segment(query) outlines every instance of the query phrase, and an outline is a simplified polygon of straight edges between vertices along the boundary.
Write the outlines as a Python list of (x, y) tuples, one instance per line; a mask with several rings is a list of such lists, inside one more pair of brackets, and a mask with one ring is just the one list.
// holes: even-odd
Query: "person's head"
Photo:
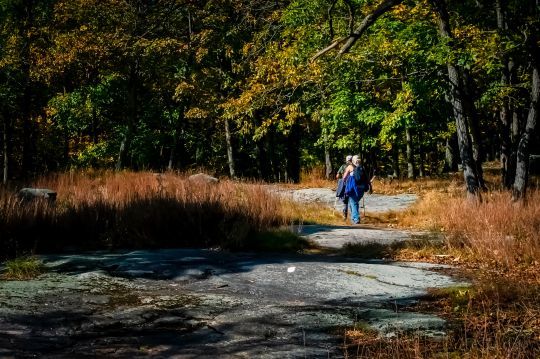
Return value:
[(358, 155), (354, 155), (353, 157), (352, 155), (352, 163), (354, 166), (358, 166), (360, 164), (360, 160)]
[(351, 162), (353, 157), (352, 155), (347, 155), (346, 158), (346, 162)]

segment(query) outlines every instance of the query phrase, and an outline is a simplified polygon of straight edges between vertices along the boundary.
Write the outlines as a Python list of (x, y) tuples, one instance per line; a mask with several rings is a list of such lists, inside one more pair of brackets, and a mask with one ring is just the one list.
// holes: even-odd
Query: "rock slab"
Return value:
[(99, 252), (82, 255), (42, 256), (50, 272), (36, 280), (21, 282), (0, 282), (0, 356), (72, 357), (82, 355), (117, 357), (144, 357), (148, 356), (209, 358), (214, 357), (261, 357), (265, 358), (342, 357), (340, 328), (353, 325), (359, 321), (369, 324), (384, 335), (390, 335), (397, 330), (422, 330), (440, 331), (445, 322), (436, 317), (399, 311), (400, 303), (407, 303), (425, 293), (427, 288), (454, 285), (452, 278), (434, 272), (432, 266), (417, 268), (405, 264), (374, 260), (361, 262), (348, 258), (318, 255), (289, 255), (217, 252), (210, 250), (184, 249), (150, 251)]

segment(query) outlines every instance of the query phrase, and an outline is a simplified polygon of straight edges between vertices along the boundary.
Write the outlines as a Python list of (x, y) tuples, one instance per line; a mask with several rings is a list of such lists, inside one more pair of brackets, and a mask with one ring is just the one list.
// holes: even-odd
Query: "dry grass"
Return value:
[(436, 214), (437, 219), (447, 234), (449, 247), (467, 250), (477, 258), (492, 261), (494, 265), (498, 265), (509, 268), (516, 265), (539, 265), (538, 261), (540, 257), (540, 191), (534, 191), (529, 194), (529, 200), (525, 205), (512, 203), (509, 193), (492, 193), (484, 198), (482, 204), (455, 199), (449, 201), (443, 213), (442, 207)]
[(449, 322), (448, 335), (439, 339), (430, 338), (420, 333), (399, 333), (395, 338), (382, 338), (372, 331), (359, 327), (350, 329), (345, 332), (345, 356), (349, 358), (468, 358), (472, 359), (511, 358), (537, 358), (540, 354), (540, 309), (538, 303), (540, 286), (530, 286), (506, 280), (494, 281), (490, 278), (480, 277), (472, 288), (458, 287), (432, 291), (418, 306), (403, 309), (434, 313), (445, 317)]
[(446, 239), (447, 249), (464, 260), (479, 262), (486, 265), (511, 269), (517, 266), (540, 267), (538, 260), (540, 256), (540, 191), (534, 190), (529, 193), (527, 204), (517, 204), (512, 202), (509, 192), (491, 192), (484, 194), (482, 202), (472, 201), (461, 195), (433, 191), (423, 195), (421, 200), (410, 209), (401, 213), (396, 213), (395, 222), (400, 226), (418, 228), (444, 232)]
[(322, 204), (316, 203), (301, 203), (290, 201), (283, 201), (282, 203), (281, 212), (284, 217), (293, 219), (294, 223), (333, 225), (344, 225), (344, 220), (338, 212), (331, 209)]
[(459, 189), (434, 189), (423, 194), (421, 200), (408, 211), (393, 214), (397, 225), (440, 231), (444, 234), (445, 239), (442, 245), (432, 241), (415, 246), (412, 242), (397, 248), (379, 248), (379, 252), (395, 259), (402, 259), (458, 263), (461, 274), (466, 273), (474, 284), (469, 288), (454, 288), (434, 291), (419, 306), (409, 309), (424, 313), (429, 312), (445, 317), (450, 323), (448, 335), (441, 340), (434, 340), (419, 333), (402, 333), (394, 338), (383, 338), (371, 332), (360, 329), (351, 329), (345, 333), (347, 358), (469, 358), (473, 359), (504, 358), (540, 358), (540, 267), (538, 260), (540, 253), (540, 190), (531, 190), (526, 205), (511, 203), (510, 193), (495, 191), (484, 194), (482, 203), (469, 201)]
[(262, 186), (251, 184), (241, 184), (223, 181), (216, 185), (197, 183), (172, 174), (158, 175), (152, 173), (72, 172), (41, 178), (32, 186), (53, 189), (59, 193), (55, 206), (42, 202), (24, 203), (11, 192), (0, 192), (0, 244), (3, 248), (3, 256), (19, 255), (36, 251), (40, 252), (67, 249), (128, 248), (147, 247), (173, 247), (180, 246), (197, 247), (220, 246), (233, 249), (247, 247), (256, 234), (290, 223), (291, 219), (282, 213), (283, 200), (272, 195)]
[(327, 180), (325, 178), (325, 171), (324, 167), (315, 167), (308, 170), (302, 171), (300, 175), (300, 183), (295, 185), (291, 184), (286, 185), (295, 188), (335, 188), (336, 184), (335, 178), (335, 174), (333, 174), (331, 179)]

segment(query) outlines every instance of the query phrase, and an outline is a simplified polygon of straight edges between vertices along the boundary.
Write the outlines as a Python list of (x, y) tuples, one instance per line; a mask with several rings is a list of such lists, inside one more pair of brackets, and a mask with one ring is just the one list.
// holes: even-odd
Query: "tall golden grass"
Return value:
[(528, 265), (532, 264), (537, 265), (540, 258), (540, 191), (534, 191), (529, 194), (528, 202), (524, 204), (517, 204), (512, 202), (509, 193), (494, 192), (485, 197), (482, 203), (477, 203), (455, 199), (450, 200), (445, 208), (440, 208), (437, 214), (439, 221), (447, 234), (449, 246), (469, 249), (476, 257), (494, 261), (508, 267), (518, 264)]
[(53, 175), (39, 179), (32, 186), (52, 189), (58, 192), (57, 202), (53, 205), (40, 201), (28, 203), (20, 200), (13, 192), (5, 191), (0, 192), (0, 244), (3, 256), (19, 255), (35, 251), (53, 251), (67, 249), (78, 249), (160, 247), (188, 246), (192, 247), (215, 246), (238, 248), (246, 246), (254, 234), (285, 224), (291, 220), (282, 213), (282, 200), (268, 192), (263, 186), (252, 184), (241, 184), (225, 181), (215, 184), (196, 182), (172, 174), (95, 172), (72, 172)]
[(434, 191), (425, 194), (419, 202), (412, 208), (396, 215), (401, 226), (412, 227), (441, 231), (445, 234), (447, 245), (449, 249), (462, 253), (465, 258), (499, 267), (511, 268), (517, 265), (532, 266), (540, 266), (540, 190), (531, 190), (528, 194), (528, 201), (524, 203), (516, 203), (512, 202), (510, 193), (506, 192), (495, 191), (484, 194), (481, 202), (471, 201), (463, 194), (438, 192)]

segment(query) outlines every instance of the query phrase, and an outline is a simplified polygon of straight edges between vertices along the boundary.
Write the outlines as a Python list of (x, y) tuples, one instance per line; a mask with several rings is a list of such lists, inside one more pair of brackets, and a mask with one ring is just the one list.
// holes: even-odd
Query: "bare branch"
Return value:
[(403, 2), (405, 0), (387, 0), (382, 3), (371, 13), (366, 16), (355, 30), (349, 37), (345, 43), (341, 48), (339, 52), (339, 56), (349, 51), (350, 49), (367, 29), (381, 16), (390, 10), (395, 6)]
[(347, 35), (346, 37), (342, 37), (336, 40), (331, 44), (325, 48), (316, 53), (311, 59), (310, 61), (314, 61), (315, 60), (326, 53), (327, 52), (333, 49), (348, 39)]
[(354, 28), (354, 20), (355, 10), (351, 1), (352, 0), (344, 0), (347, 6), (349, 14), (349, 33), (352, 33)]

